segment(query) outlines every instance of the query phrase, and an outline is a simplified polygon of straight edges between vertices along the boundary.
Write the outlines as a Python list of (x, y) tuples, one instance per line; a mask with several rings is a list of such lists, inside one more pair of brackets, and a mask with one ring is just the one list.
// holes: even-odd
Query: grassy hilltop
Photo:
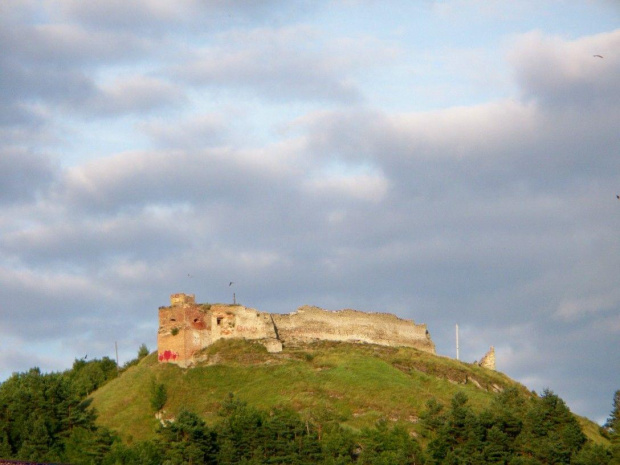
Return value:
[[(98, 423), (117, 431), (125, 441), (153, 439), (158, 423), (149, 401), (152, 383), (165, 384), (168, 398), (163, 410), (164, 418), (174, 417), (184, 409), (194, 412), (211, 424), (217, 423), (217, 412), (230, 393), (250, 405), (267, 410), (276, 406), (293, 408), (305, 418), (314, 419), (323, 416), (335, 417), (344, 426), (356, 430), (373, 426), (381, 419), (404, 425), (412, 433), (420, 433), (418, 419), (428, 400), (433, 398), (447, 406), (457, 392), (465, 392), (472, 408), (479, 411), (489, 406), (498, 392), (514, 386), (526, 397), (534, 395), (523, 386), (499, 372), (409, 348), (392, 348), (373, 345), (321, 342), (293, 348), (286, 348), (280, 353), (270, 355), (261, 344), (241, 340), (222, 340), (204, 350), (208, 360), (196, 368), (182, 369), (175, 365), (158, 363), (156, 353), (146, 357), (139, 363), (92, 394), (93, 404), (99, 415)], [(586, 419), (579, 418), (585, 433), (596, 442), (605, 442), (595, 424)]]

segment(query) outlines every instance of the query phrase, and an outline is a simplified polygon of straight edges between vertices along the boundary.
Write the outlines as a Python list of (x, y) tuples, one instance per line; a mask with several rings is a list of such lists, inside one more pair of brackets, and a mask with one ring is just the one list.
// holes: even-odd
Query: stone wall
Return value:
[(495, 355), (495, 351), (493, 346), (491, 346), (489, 351), (485, 354), (478, 364), (480, 366), (489, 369), (494, 370), (496, 369), (495, 360), (496, 362)]
[(269, 314), (238, 305), (233, 306), (223, 305), (213, 305), (210, 310), (211, 314), (212, 328), (211, 335), (213, 342), (219, 339), (234, 338), (257, 339), (276, 338), (276, 333), (273, 322)]
[(322, 340), (369, 343), (387, 346), (393, 346), (414, 347), (428, 352), (435, 353), (435, 348), (425, 325), (416, 325), (413, 321), (401, 319), (392, 314), (382, 313), (367, 313), (349, 309), (337, 311), (328, 311), (315, 307), (305, 306), (290, 314), (273, 315), (277, 329), (279, 337), (285, 344), (291, 344)]
[(193, 295), (172, 294), (170, 307), (159, 307), (158, 353), (159, 361), (177, 364), (184, 367), (195, 363), (198, 352), (221, 339), (239, 339), (258, 340), (271, 352), (280, 352), (283, 346), (322, 340), (368, 343), (390, 346), (412, 347), (435, 354), (435, 347), (425, 325), (417, 325), (413, 321), (401, 319), (392, 314), (382, 313), (367, 313), (354, 310), (328, 311), (315, 307), (305, 306), (290, 314), (269, 314), (239, 305), (209, 304), (196, 304)]

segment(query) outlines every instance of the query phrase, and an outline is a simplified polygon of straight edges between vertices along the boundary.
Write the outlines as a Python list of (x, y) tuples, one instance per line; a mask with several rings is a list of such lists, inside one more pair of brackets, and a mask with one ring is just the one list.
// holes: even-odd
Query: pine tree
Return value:
[(423, 458), (422, 451), (416, 440), (412, 439), (406, 429), (398, 425), (390, 429), (384, 419), (376, 423), (376, 427), (371, 429), (367, 428), (363, 430), (359, 439), (359, 443), (361, 451), (358, 459), (359, 463), (366, 464), (404, 465), (408, 464), (423, 463)]
[(39, 417), (33, 421), (27, 435), (27, 439), (24, 440), (18, 452), (18, 458), (24, 460), (41, 462), (48, 460), (53, 460), (59, 458), (50, 453), (52, 446), (52, 440), (44, 420), (43, 417)]
[(9, 440), (8, 433), (6, 429), (0, 429), (0, 458), (5, 458), (7, 459), (13, 456), (12, 449)]
[(613, 406), (612, 412), (606, 422), (605, 426), (613, 437), (614, 436), (618, 437), (620, 434), (620, 390), (617, 390), (614, 395)]
[(543, 463), (566, 464), (571, 463), (571, 456), (579, 451), (587, 440), (581, 429), (579, 424), (562, 399), (549, 390), (545, 390), (543, 396), (534, 402), (527, 413), (523, 430), (519, 437), (520, 450), (523, 456), (534, 457)]
[(173, 464), (183, 464), (187, 463), (200, 464), (206, 464), (217, 463), (215, 460), (217, 450), (216, 437), (215, 433), (208, 428), (203, 420), (193, 413), (188, 411), (182, 411), (178, 416), (174, 422), (167, 422), (165, 427), (161, 427), (158, 431), (166, 460)]
[(605, 427), (610, 434), (612, 444), (611, 449), (612, 458), (609, 465), (620, 465), (620, 390), (617, 390), (614, 395), (613, 403), (613, 407), (609, 417), (605, 425)]
[(218, 458), (218, 463), (236, 463), (251, 460), (254, 456), (262, 455), (264, 447), (263, 432), (264, 413), (235, 398), (230, 393), (228, 399), (223, 402), (219, 415), (223, 418), (218, 427), (218, 443), (220, 447)]
[(570, 465), (609, 465), (612, 457), (609, 449), (600, 445), (586, 444), (575, 456)]

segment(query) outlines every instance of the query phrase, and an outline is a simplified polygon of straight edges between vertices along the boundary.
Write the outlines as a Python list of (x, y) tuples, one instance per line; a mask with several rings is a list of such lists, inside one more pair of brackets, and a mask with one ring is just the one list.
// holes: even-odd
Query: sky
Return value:
[(303, 305), (385, 312), (426, 324), (439, 354), (455, 358), (455, 324), (460, 326), (460, 360), (473, 363), (494, 345), (498, 370), (540, 393), (547, 387), (564, 399), (572, 411), (602, 424), (611, 411), (614, 391), (620, 387), (620, 156), (620, 4), (602, 0), (448, 0), (444, 1), (306, 0), (134, 0), (0, 0), (0, 380), (38, 365), (43, 371), (67, 370), (76, 358), (114, 357), (117, 343), (121, 364), (135, 357), (140, 343), (155, 351), (158, 307), (169, 305), (169, 295), (178, 292), (195, 294), (198, 302), (233, 302), (267, 312), (288, 313)]

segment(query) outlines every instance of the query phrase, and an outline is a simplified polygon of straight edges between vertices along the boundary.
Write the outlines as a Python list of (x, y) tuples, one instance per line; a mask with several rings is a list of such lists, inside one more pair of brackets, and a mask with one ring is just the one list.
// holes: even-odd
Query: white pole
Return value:
[(459, 360), (459, 331), (458, 324), (456, 324), (456, 359)]

